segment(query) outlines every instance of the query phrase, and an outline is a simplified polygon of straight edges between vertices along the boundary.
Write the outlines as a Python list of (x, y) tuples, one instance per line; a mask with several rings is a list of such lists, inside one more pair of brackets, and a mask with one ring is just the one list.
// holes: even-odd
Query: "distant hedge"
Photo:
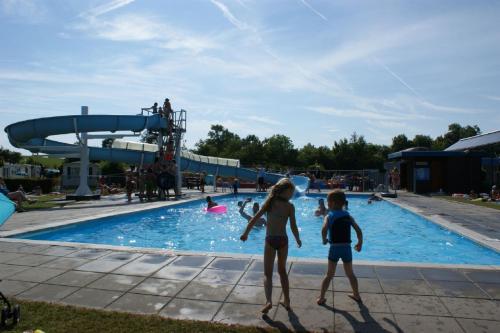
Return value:
[(35, 187), (39, 186), (43, 193), (48, 193), (52, 192), (54, 187), (60, 180), (56, 178), (40, 179), (21, 178), (17, 179), (4, 179), (7, 186), (10, 191), (14, 191), (18, 189), (21, 184), (26, 192), (32, 192)]

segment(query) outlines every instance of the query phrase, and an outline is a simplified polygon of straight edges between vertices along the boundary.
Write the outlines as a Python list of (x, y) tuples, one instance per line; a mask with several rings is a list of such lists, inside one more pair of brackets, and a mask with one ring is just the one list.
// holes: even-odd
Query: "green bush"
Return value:
[(59, 178), (41, 179), (20, 178), (18, 179), (4, 179), (7, 186), (10, 191), (14, 191), (18, 189), (20, 185), (23, 187), (26, 192), (32, 192), (35, 187), (39, 186), (43, 193), (48, 193), (52, 192), (55, 185), (59, 182)]

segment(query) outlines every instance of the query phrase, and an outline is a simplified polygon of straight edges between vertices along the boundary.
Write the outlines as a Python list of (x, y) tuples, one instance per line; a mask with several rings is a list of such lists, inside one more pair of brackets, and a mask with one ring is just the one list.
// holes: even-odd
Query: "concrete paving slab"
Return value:
[(157, 278), (178, 280), (189, 281), (196, 277), (202, 270), (201, 268), (194, 268), (179, 266), (174, 266), (168, 265), (160, 270), (153, 275)]
[[(247, 272), (259, 272), (263, 273), (264, 271), (264, 267), (263, 260), (258, 259), (254, 259), (248, 268)], [(277, 272), (277, 260), (275, 260), (273, 268), (273, 272)], [(287, 272), (291, 271), (290, 270), (291, 265), (292, 265), (290, 261), (288, 261), (287, 264)]]
[(396, 294), (419, 295), (435, 295), (433, 290), (426, 281), (422, 280), (406, 280), (390, 279), (386, 280), (382, 279), (381, 278), (380, 283), (385, 294)]
[(500, 318), (500, 308), (495, 301), (488, 300), (474, 299), (458, 298), (442, 297), (441, 300), (445, 305), (454, 317), (467, 318), (474, 319), (497, 320)]
[(195, 300), (183, 299), (178, 299), (176, 298), (167, 304), (160, 312), (160, 316), (171, 318), (180, 319), (192, 320), (209, 321), (213, 318), (220, 308), (223, 303), (217, 302)]
[(251, 262), (251, 260), (249, 259), (242, 259), (222, 258), (217, 258), (211, 262), (208, 266), (209, 269), (230, 270), (237, 271), (244, 271)]
[(392, 311), (391, 312), (395, 314), (427, 315), (432, 316), (450, 316), (450, 313), (437, 296), (426, 296), (404, 295), (390, 295), (389, 293), (386, 297)]
[(213, 284), (201, 283), (195, 281), (191, 281), (176, 297), (181, 298), (194, 299), (201, 300), (216, 301), (223, 302), (227, 297), (231, 291), (233, 289), (234, 285)]
[[(227, 300), (227, 302), (236, 303), (254, 304), (263, 306), (266, 302), (264, 287), (257, 286), (253, 286), (237, 285), (232, 291)], [(272, 298), (273, 304), (277, 304), (280, 298), (281, 294), (281, 288), (273, 288), (272, 294)]]
[(101, 249), (82, 249), (78, 251), (69, 254), (65, 257), (77, 258), (88, 259), (97, 259), (105, 255), (110, 253), (112, 251)]
[[(376, 278), (378, 277), (375, 271), (374, 266), (362, 265), (358, 265), (354, 262), (353, 269), (354, 272), (357, 278)], [(336, 272), (336, 276), (346, 276), (344, 268), (342, 264), (338, 264), (337, 267)]]
[(177, 259), (172, 262), (171, 265), (176, 266), (196, 267), (203, 268), (207, 266), (214, 258), (215, 257), (209, 256), (198, 256), (192, 255), (194, 256), (178, 256)]
[(5, 263), (11, 261), (12, 261), (15, 259), (22, 258), (20, 257), (26, 256), (26, 254), (20, 253), (1, 252), (0, 253), (0, 265), (1, 263)]
[(288, 311), (281, 306), (278, 307), (272, 326), (278, 328), (280, 331), (284, 328), (297, 332), (307, 332), (311, 331), (318, 332), (334, 332), (334, 315), (333, 308), (322, 307), (317, 305), (309, 308), (292, 308), (292, 311)]
[(380, 333), (396, 333), (401, 331), (393, 315), (389, 313), (352, 312), (335, 309), (334, 321), (335, 327), (335, 333), (349, 333), (353, 332)]
[(37, 283), (21, 281), (6, 280), (2, 280), (1, 282), (0, 280), (0, 291), (5, 294), (3, 295), (10, 296), (14, 296), (27, 290), (37, 285)]
[[(302, 275), (290, 275), (289, 278), (290, 288), (303, 289), (320, 290), (322, 282), (324, 277), (321, 275), (306, 275), (300, 274)], [(330, 284), (329, 289), (331, 291), (333, 284)], [(279, 277), (278, 280), (279, 282)]]
[(236, 284), (237, 282), (243, 274), (243, 271), (222, 270), (212, 269), (207, 268), (203, 271), (194, 279), (195, 281), (207, 284)]
[(0, 279), (4, 279), (28, 269), (32, 268), (31, 267), (27, 266), (21, 266), (4, 264), (0, 264)]
[(409, 315), (405, 315), (397, 314), (395, 315), (397, 323), (404, 333), (410, 333), (434, 332), (447, 333), (457, 333), (464, 332), (460, 326), (454, 318), (446, 317), (423, 316)]
[(261, 327), (269, 327), (268, 323), (264, 320), (261, 311), (262, 305), (233, 303), (224, 303), (224, 304), (215, 317), (212, 321), (227, 324), (232, 324), (252, 326)]
[(153, 295), (174, 297), (180, 291), (188, 284), (188, 281), (172, 280), (152, 278), (148, 278), (142, 282), (137, 286), (131, 290), (132, 293), (149, 294)]
[[(292, 308), (307, 308), (316, 307), (317, 305), (316, 301), (319, 296), (320, 292), (319, 290), (315, 291), (316, 290), (298, 289), (289, 289), (290, 297), (290, 301)], [(333, 306), (333, 292), (328, 291), (326, 295), (327, 300), (327, 304)], [(281, 291), (280, 301), (284, 301), (284, 295)]]
[(47, 268), (37, 267), (33, 267), (16, 274), (9, 277), (9, 279), (21, 281), (34, 282), (43, 282), (62, 274), (66, 271), (64, 270)]
[(167, 255), (150, 254), (146, 254), (122, 266), (113, 272), (117, 274), (126, 274), (140, 276), (147, 276), (151, 275), (165, 266), (172, 260), (172, 257)]
[(491, 271), (469, 270), (471, 271), (466, 271), (466, 274), (468, 278), (475, 282), (492, 283), (500, 283), (500, 270), (492, 271)]
[(131, 276), (125, 275), (112, 274), (108, 274), (88, 285), (88, 288), (97, 289), (109, 290), (116, 291), (127, 291), (133, 288), (145, 279), (144, 277)]
[(391, 310), (385, 296), (381, 294), (361, 293), (361, 296), (363, 303), (358, 303), (348, 296), (351, 293), (339, 292), (334, 292), (334, 305), (335, 309), (337, 309), (352, 312), (364, 312), (377, 313), (375, 312), (384, 313), (390, 313)]
[(377, 266), (375, 269), (377, 274), (380, 279), (387, 279), (410, 280), (416, 280), (423, 279), (422, 275), (419, 272), (417, 268), (411, 267), (391, 267)]
[(138, 258), (143, 255), (140, 253), (134, 253), (126, 252), (114, 251), (99, 258), (99, 260), (103, 260), (118, 261), (124, 263), (126, 263)]
[(25, 244), (25, 246), (21, 246), (16, 249), (16, 252), (21, 253), (33, 254), (37, 254), (42, 252), (46, 250), (52, 246), (50, 245), (43, 244), (39, 245), (31, 245)]
[(483, 320), (475, 319), (471, 319), (457, 318), (457, 320), (463, 329), (468, 333), (498, 333), (500, 324), (500, 322), (496, 321)]
[(500, 300), (500, 283), (478, 283), (478, 286), (483, 290), (493, 299)]
[[(378, 279), (370, 278), (358, 278), (358, 287), (360, 292), (373, 293), (382, 293), (382, 289), (380, 283)], [(338, 291), (351, 292), (352, 290), (349, 280), (345, 277), (334, 277), (333, 282), (333, 290)]]
[(111, 304), (106, 307), (106, 309), (120, 311), (135, 313), (148, 314), (156, 314), (172, 299), (168, 297), (148, 295), (139, 294), (127, 293)]
[(72, 287), (55, 285), (45, 284), (38, 284), (38, 285), (16, 296), (17, 297), (22, 299), (26, 299), (38, 301), (51, 302), (56, 302), (66, 297), (74, 292), (79, 289), (76, 287)]
[(438, 296), (460, 297), (479, 298), (491, 298), (474, 284), (470, 282), (446, 281), (429, 281), (430, 285)]
[(75, 268), (75, 270), (95, 272), (104, 273), (109, 273), (126, 264), (126, 261), (112, 260), (97, 259), (89, 262), (80, 266)]
[[(238, 283), (240, 285), (244, 285), (263, 286), (263, 283), (264, 275), (262, 271), (246, 271), (241, 278)], [(275, 273), (273, 273), (273, 285), (277, 286), (280, 285), (280, 279), (279, 274)]]
[(111, 303), (119, 298), (123, 294), (120, 292), (114, 291), (98, 290), (94, 289), (82, 288), (69, 296), (62, 300), (63, 303), (73, 305), (94, 308), (104, 308)]
[(47, 263), (40, 265), (40, 267), (54, 268), (66, 270), (70, 270), (83, 265), (91, 261), (86, 259), (74, 258), (58, 257), (58, 258)]
[(458, 270), (449, 269), (427, 268), (420, 268), (419, 270), (426, 280), (447, 281), (457, 281), (468, 282), (470, 281), (463, 273)]
[(30, 266), (38, 266), (43, 264), (54, 260), (58, 258), (59, 257), (51, 256), (39, 255), (31, 254), (27, 254), (29, 255), (25, 255), (22, 257), (13, 259), (7, 262), (8, 263), (19, 265)]
[(79, 250), (79, 249), (75, 247), (59, 246), (52, 246), (47, 249), (41, 252), (40, 254), (46, 255), (57, 256), (65, 256), (75, 252)]
[(292, 263), (291, 269), (290, 270), (290, 274), (297, 275), (315, 275), (324, 276), (326, 273), (328, 266), (326, 260), (325, 263), (316, 263), (296, 262)]
[(86, 286), (96, 280), (100, 278), (105, 275), (100, 273), (80, 271), (70, 271), (51, 279), (47, 281), (47, 283), (61, 285), (80, 287)]

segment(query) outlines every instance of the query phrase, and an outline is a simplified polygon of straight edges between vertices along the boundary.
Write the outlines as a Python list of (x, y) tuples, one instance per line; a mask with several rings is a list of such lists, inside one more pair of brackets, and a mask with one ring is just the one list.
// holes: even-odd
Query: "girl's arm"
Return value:
[(298, 247), (300, 248), (302, 244), (300, 238), (298, 229), (296, 223), (295, 212), (295, 208), (293, 204), (289, 204), (291, 205), (290, 210), (290, 226), (293, 234), (296, 240)]
[(247, 240), (248, 236), (248, 235), (257, 221), (260, 219), (265, 212), (264, 208), (261, 208), (255, 216), (250, 219), (244, 232), (240, 237), (240, 240), (245, 241)]
[(324, 219), (324, 221), (321, 232), (322, 236), (322, 241), (324, 245), (328, 243), (327, 235), (328, 229), (328, 216), (325, 216)]
[(361, 228), (358, 225), (352, 217), (351, 219), (352, 226), (355, 230), (357, 235), (358, 242), (354, 247), (356, 251), (360, 252), (362, 248), (363, 240), (363, 236)]

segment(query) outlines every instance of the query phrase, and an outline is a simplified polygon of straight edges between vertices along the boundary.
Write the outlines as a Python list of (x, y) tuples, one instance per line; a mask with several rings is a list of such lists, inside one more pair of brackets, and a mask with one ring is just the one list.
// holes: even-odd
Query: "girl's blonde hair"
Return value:
[(282, 178), (271, 188), (271, 192), (262, 206), (262, 210), (265, 211), (269, 211), (272, 207), (274, 200), (281, 196), (281, 194), (290, 189), (294, 190), (295, 186), (289, 178)]

